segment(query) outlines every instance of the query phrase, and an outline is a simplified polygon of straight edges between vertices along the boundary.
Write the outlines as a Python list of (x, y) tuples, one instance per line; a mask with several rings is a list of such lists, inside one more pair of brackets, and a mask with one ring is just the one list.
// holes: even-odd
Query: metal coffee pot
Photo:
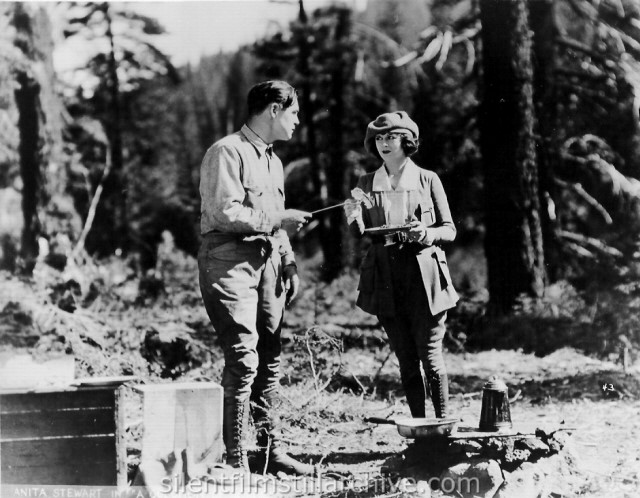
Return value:
[(498, 431), (502, 429), (508, 429), (512, 427), (507, 385), (494, 375), (483, 387), (483, 392), (481, 414), (479, 427), (480, 431)]

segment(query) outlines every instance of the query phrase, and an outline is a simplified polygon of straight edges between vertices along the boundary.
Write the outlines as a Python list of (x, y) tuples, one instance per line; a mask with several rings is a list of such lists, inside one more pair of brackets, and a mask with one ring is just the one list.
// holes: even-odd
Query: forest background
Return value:
[[(367, 123), (381, 113), (403, 108), (420, 126), (421, 144), (415, 163), (437, 172), (443, 181), (458, 231), (457, 240), (447, 248), (453, 280), (463, 299), (450, 314), (446, 343), (453, 352), (511, 348), (543, 356), (565, 345), (632, 370), (640, 348), (640, 238), (640, 4), (633, 0), (375, 0), (356, 12), (350, 4), (334, 3), (310, 11), (298, 0), (298, 16), (283, 28), (274, 28), (254, 43), (178, 67), (153, 42), (164, 30), (157, 21), (121, 3), (0, 3), (0, 261), (2, 284), (2, 348), (76, 353), (82, 372), (91, 375), (134, 373), (169, 378), (218, 378), (220, 365), (215, 339), (200, 305), (194, 258), (199, 246), (199, 166), (207, 147), (243, 124), (247, 90), (256, 82), (277, 77), (292, 82), (300, 94), (301, 124), (292, 140), (275, 146), (285, 166), (287, 207), (314, 210), (346, 200), (359, 175), (379, 166), (361, 146)], [(358, 264), (369, 242), (350, 238), (341, 209), (323, 211), (292, 238), (301, 266), (304, 290), (287, 314), (284, 328), (327, 349), (335, 338), (369, 347), (384, 342), (375, 320), (354, 308)], [(86, 66), (57, 75), (51, 58), (62, 37), (96, 48)], [(373, 374), (368, 384), (351, 385), (366, 391), (381, 379)], [(311, 364), (316, 389), (323, 374)], [(333, 379), (325, 362), (327, 384)]]
[[(362, 138), (367, 123), (379, 113), (405, 108), (420, 125), (422, 145), (415, 162), (437, 172), (443, 179), (459, 234), (449, 249), (456, 287), (465, 295), (451, 337), (497, 346), (500, 340), (541, 349), (561, 322), (579, 344), (604, 354), (639, 344), (635, 315), (638, 250), (639, 137), (638, 116), (640, 22), (637, 2), (571, 0), (518, 2), (384, 0), (369, 3), (363, 12), (337, 2), (308, 13), (300, 0), (298, 18), (251, 44), (177, 68), (153, 43), (164, 30), (157, 21), (119, 3), (2, 3), (1, 120), (2, 268), (14, 273), (31, 274), (38, 258), (62, 270), (69, 259), (125, 257), (137, 278), (158, 280), (157, 252), (163, 233), (170, 233), (177, 248), (194, 257), (199, 243), (199, 165), (204, 152), (216, 140), (240, 127), (245, 116), (245, 95), (253, 83), (268, 78), (285, 78), (300, 90), (302, 125), (291, 142), (277, 146), (285, 168), (288, 207), (313, 210), (345, 200), (359, 175), (378, 165), (363, 153)], [(341, 210), (328, 210), (292, 238), (303, 259), (316, 261), (320, 280), (329, 283), (358, 264), (366, 243), (350, 239)], [(95, 49), (87, 65), (63, 75), (55, 74), (51, 56), (62, 35)], [(499, 317), (525, 316), (534, 323), (528, 337), (510, 338)], [(50, 13), (63, 23), (51, 24)]]

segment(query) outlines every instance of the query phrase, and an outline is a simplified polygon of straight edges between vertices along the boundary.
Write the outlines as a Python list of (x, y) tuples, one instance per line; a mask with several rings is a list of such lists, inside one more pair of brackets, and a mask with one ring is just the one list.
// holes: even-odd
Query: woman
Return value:
[[(441, 181), (434, 172), (419, 168), (410, 158), (418, 149), (419, 129), (404, 111), (381, 114), (368, 125), (364, 144), (366, 151), (383, 160), (383, 165), (374, 172), (363, 175), (358, 182), (358, 186), (370, 200), (363, 211), (360, 200), (349, 200), (344, 209), (352, 232), (358, 237), (365, 235), (365, 229), (391, 225), (410, 225), (408, 231), (396, 233), (391, 237), (372, 236), (372, 244), (362, 264), (357, 305), (365, 311), (377, 316), (388, 336), (390, 345), (398, 358), (402, 383), (412, 417), (425, 417), (426, 387), (430, 390), (436, 417), (447, 417), (448, 381), (442, 351), (447, 310), (455, 306), (458, 296), (452, 284), (445, 255), (439, 244), (455, 240), (456, 231)], [(419, 369), (422, 365), (426, 380)]]

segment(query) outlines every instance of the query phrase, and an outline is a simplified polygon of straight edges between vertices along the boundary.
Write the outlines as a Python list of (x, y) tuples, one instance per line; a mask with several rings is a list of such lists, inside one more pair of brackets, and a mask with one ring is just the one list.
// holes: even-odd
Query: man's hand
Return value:
[(297, 274), (297, 266), (294, 264), (289, 264), (284, 266), (282, 271), (286, 295), (286, 299), (285, 304), (287, 307), (294, 300), (298, 292), (300, 283), (299, 282), (299, 278)]
[(288, 209), (281, 213), (278, 220), (279, 224), (283, 229), (287, 230), (291, 230), (298, 231), (312, 216), (310, 212), (303, 211), (295, 209)]

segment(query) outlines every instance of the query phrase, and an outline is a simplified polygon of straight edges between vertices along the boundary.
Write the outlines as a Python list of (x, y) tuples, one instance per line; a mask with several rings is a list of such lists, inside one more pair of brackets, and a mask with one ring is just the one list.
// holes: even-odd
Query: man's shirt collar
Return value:
[(273, 152), (273, 148), (271, 144), (267, 144), (255, 133), (254, 133), (246, 124), (242, 126), (241, 131), (248, 141), (253, 145), (257, 152), (260, 157), (265, 154), (271, 156)]

